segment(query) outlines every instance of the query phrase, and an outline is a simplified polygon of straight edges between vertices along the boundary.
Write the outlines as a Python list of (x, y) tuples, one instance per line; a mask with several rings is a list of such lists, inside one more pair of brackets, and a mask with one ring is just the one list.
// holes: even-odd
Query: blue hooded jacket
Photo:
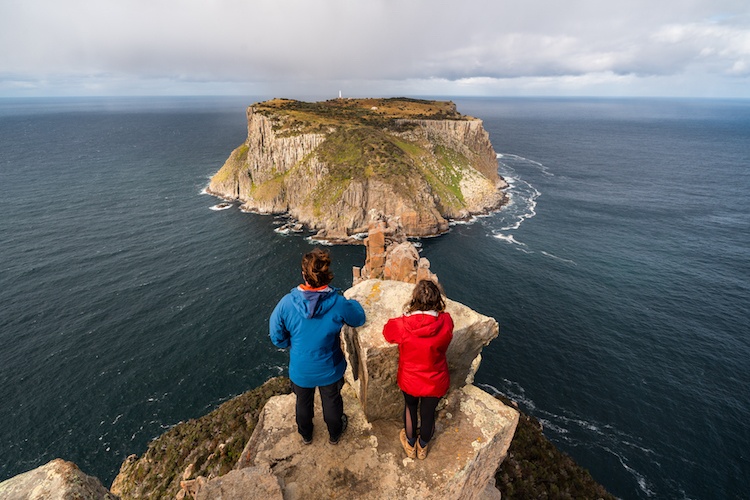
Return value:
[(346, 362), (340, 344), (340, 331), (344, 324), (356, 327), (365, 324), (365, 314), (361, 305), (355, 300), (349, 300), (339, 293), (339, 289), (331, 288), (321, 291), (303, 291), (298, 287), (293, 289), (279, 301), (271, 315), (269, 324), (271, 341), (279, 348), (290, 348), (289, 378), (299, 387), (311, 388), (333, 384), (343, 377), (346, 367)]

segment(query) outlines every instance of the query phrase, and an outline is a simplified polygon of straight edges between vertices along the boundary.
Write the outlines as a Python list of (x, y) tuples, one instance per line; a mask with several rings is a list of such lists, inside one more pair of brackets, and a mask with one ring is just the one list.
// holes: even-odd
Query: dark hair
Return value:
[(304, 280), (311, 286), (315, 288), (327, 285), (331, 282), (334, 276), (330, 269), (331, 260), (329, 252), (320, 248), (316, 248), (303, 256), (301, 261), (302, 273)]
[(440, 312), (445, 310), (446, 305), (442, 295), (441, 288), (431, 280), (420, 280), (416, 285), (413, 291), (412, 296), (406, 307), (406, 313), (417, 311), (428, 311), (432, 310)]

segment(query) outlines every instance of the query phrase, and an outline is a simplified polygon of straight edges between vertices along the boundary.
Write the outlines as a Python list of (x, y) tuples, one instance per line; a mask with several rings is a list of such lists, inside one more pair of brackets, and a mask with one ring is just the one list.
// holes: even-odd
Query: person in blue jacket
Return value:
[(330, 443), (336, 445), (347, 426), (347, 417), (344, 413), (341, 392), (346, 363), (341, 346), (340, 333), (344, 324), (357, 328), (365, 323), (365, 314), (361, 305), (355, 300), (346, 299), (338, 289), (328, 286), (334, 277), (330, 269), (331, 259), (327, 251), (317, 248), (302, 257), (302, 276), (305, 283), (293, 289), (278, 302), (270, 317), (270, 339), (278, 348), (289, 348), (290, 356), (289, 375), (296, 398), (296, 419), (298, 431), (305, 444), (311, 444), (313, 435), (313, 402), (316, 387), (320, 391), (324, 420), (328, 429)]

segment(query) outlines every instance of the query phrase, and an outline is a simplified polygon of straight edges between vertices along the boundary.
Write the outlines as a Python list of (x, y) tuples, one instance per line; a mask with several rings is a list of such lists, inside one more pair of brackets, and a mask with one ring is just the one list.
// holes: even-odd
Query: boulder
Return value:
[[(399, 441), (400, 420), (381, 420), (369, 423), (354, 390), (346, 383), (342, 391), (345, 411), (349, 417), (349, 426), (338, 445), (330, 445), (319, 398), (316, 394), (313, 443), (305, 446), (295, 427), (295, 395), (275, 396), (268, 401), (237, 466), (238, 471), (252, 466), (268, 470), (277, 478), (287, 500), (314, 498), (344, 498), (377, 499), (390, 498), (413, 499), (469, 499), (498, 497), (492, 487), (494, 473), (506, 454), (518, 421), (518, 412), (473, 385), (467, 385), (451, 392), (444, 400), (445, 404), (438, 412), (435, 437), (431, 440), (428, 457), (424, 461), (406, 458)], [(238, 498), (242, 498), (243, 490), (237, 490)]]
[(119, 498), (108, 491), (99, 480), (82, 472), (74, 463), (59, 459), (55, 459), (40, 467), (18, 475), (0, 483), (0, 498), (7, 500), (57, 500), (110, 499), (115, 500)]
[[(403, 408), (403, 397), (396, 383), (398, 356), (398, 347), (385, 341), (382, 335), (383, 327), (388, 319), (402, 315), (404, 306), (411, 296), (414, 285), (402, 282), (370, 279), (359, 283), (345, 292), (346, 298), (355, 299), (363, 306), (368, 321), (360, 328), (345, 327), (341, 332), (348, 364), (345, 377), (361, 401), (366, 416), (369, 421), (381, 419), (400, 419)], [(454, 324), (454, 336), (447, 353), (452, 390), (471, 382), (479, 366), (481, 349), (498, 336), (499, 328), (496, 320), (478, 313), (466, 306), (446, 298), (446, 311), (451, 314)]]

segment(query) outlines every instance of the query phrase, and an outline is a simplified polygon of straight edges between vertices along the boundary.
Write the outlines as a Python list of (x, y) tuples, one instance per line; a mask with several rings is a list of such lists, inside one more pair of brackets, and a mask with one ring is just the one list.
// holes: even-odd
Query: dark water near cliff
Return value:
[[(546, 434), (615, 494), (624, 498), (745, 498), (750, 470), (750, 336), (750, 101), (457, 99), (460, 112), (481, 117), (499, 154), (499, 169), (512, 183), (513, 203), (502, 212), (424, 242), (423, 249), (451, 297), (499, 319), (502, 336), (486, 349), (477, 382), (512, 397), (544, 422)], [(275, 235), (275, 218), (208, 209), (218, 201), (201, 193), (208, 177), (245, 137), (244, 105), (262, 98), (131, 99), (0, 100), (0, 423), (0, 480), (63, 456), (109, 484), (127, 454), (143, 452), (148, 441), (179, 421), (202, 415), (223, 401), (284, 371), (286, 357), (267, 341), (266, 322), (275, 301), (298, 281), (298, 257), (311, 246), (303, 238)], [(350, 285), (350, 267), (364, 260), (362, 247), (334, 247), (338, 286)]]

